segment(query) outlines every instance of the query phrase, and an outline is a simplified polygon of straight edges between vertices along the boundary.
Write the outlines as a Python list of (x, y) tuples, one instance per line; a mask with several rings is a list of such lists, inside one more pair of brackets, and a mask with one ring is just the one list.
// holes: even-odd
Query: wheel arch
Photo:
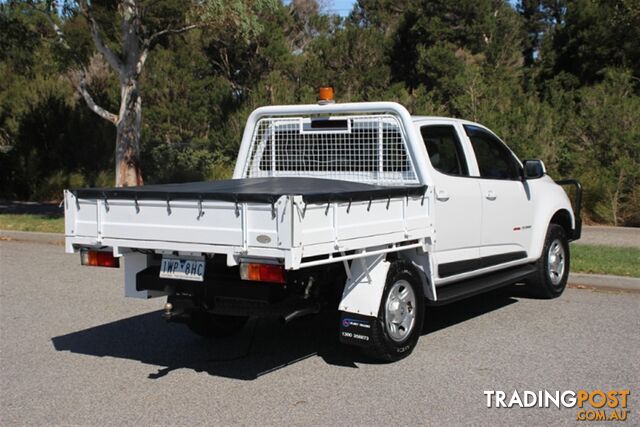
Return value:
[(351, 277), (346, 280), (339, 307), (340, 311), (370, 316), (377, 316), (388, 272), (392, 263), (396, 261), (403, 261), (407, 263), (407, 268), (413, 271), (422, 286), (422, 295), (432, 301), (436, 300), (435, 286), (431, 278), (432, 276), (431, 258), (428, 253), (421, 254), (414, 250), (407, 250), (394, 253), (377, 255), (367, 257), (360, 261), (352, 263), (350, 270)]
[(564, 229), (567, 236), (569, 239), (572, 235), (573, 231), (573, 218), (567, 209), (560, 209), (554, 213), (549, 222), (551, 225), (551, 223), (559, 225)]
[(535, 229), (538, 230), (533, 237), (531, 244), (531, 257), (537, 259), (541, 256), (547, 232), (551, 224), (556, 224), (562, 227), (564, 230), (568, 239), (571, 239), (574, 227), (574, 218), (570, 210), (564, 206), (557, 206), (547, 215), (542, 217), (536, 225)]
[(434, 266), (432, 265), (433, 259), (430, 253), (421, 253), (416, 249), (412, 250), (400, 251), (393, 256), (408, 262), (421, 283), (424, 297), (431, 301), (436, 301), (437, 297), (435, 285), (432, 272), (434, 271)]

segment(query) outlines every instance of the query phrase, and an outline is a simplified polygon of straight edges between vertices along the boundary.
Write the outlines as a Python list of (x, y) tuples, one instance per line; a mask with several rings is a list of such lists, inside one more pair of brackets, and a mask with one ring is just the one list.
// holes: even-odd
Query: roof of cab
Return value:
[(415, 115), (410, 116), (412, 117), (413, 121), (418, 121), (437, 120), (443, 119), (452, 120), (456, 120), (456, 119), (448, 117), (440, 116), (433, 116)]
[(414, 123), (437, 121), (458, 122), (462, 124), (477, 126), (484, 128), (486, 127), (478, 123), (463, 119), (450, 117), (440, 116), (431, 116), (415, 115), (411, 115), (412, 119)]

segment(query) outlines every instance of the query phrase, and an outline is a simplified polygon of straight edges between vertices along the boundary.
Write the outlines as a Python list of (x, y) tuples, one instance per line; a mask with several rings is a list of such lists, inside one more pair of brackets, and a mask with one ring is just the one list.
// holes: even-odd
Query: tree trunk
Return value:
[(137, 80), (130, 78), (126, 86), (122, 88), (122, 99), (121, 112), (117, 123), (116, 152), (116, 187), (138, 186), (143, 185), (143, 181), (140, 164), (140, 147), (142, 102), (138, 88)]
[[(168, 27), (149, 35), (142, 23), (143, 11), (136, 0), (120, 0), (119, 9), (122, 13), (122, 50), (121, 55), (116, 54), (103, 40), (99, 26), (93, 14), (92, 2), (85, 0), (77, 0), (80, 12), (88, 22), (95, 47), (119, 77), (121, 90), (120, 107), (118, 114), (113, 113), (96, 104), (87, 88), (86, 69), (82, 68), (77, 71), (77, 82), (74, 83), (90, 109), (96, 114), (114, 124), (117, 130), (115, 159), (116, 157), (116, 174), (115, 183), (116, 187), (138, 186), (143, 185), (140, 162), (140, 149), (142, 102), (139, 89), (138, 80), (141, 74), (153, 41), (166, 34), (178, 34), (198, 27), (198, 24), (186, 25), (180, 28)], [(46, 14), (60, 42), (65, 49), (70, 49), (64, 34), (51, 16), (51, 8), (49, 4)]]

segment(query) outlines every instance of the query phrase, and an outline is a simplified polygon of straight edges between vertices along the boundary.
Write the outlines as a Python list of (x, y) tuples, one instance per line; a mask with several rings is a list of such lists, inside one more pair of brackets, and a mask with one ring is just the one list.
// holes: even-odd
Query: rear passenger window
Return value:
[(461, 145), (454, 127), (449, 125), (430, 125), (421, 127), (421, 134), (427, 150), (431, 164), (438, 171), (448, 175), (465, 176), (469, 176), (466, 160)]
[(494, 136), (485, 130), (475, 126), (465, 125), (464, 127), (472, 145), (476, 158), (480, 172), (480, 176), (493, 179), (503, 179), (516, 180), (520, 178), (520, 167), (511, 151), (499, 140)]

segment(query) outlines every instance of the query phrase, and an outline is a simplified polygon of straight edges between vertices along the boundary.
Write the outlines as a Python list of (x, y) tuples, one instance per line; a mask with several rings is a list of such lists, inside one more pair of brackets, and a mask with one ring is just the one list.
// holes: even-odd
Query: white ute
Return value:
[(525, 283), (538, 297), (553, 298), (563, 293), (569, 271), (569, 241), (580, 238), (580, 184), (570, 179), (559, 184), (574, 184), (576, 214), (564, 189), (547, 175), (541, 160), (520, 161), (496, 135), (482, 125), (459, 119), (411, 116), (403, 106), (390, 102), (336, 104), (327, 101), (316, 105), (272, 106), (256, 109), (248, 119), (232, 180), (122, 188), (71, 189), (64, 192), (66, 252), (80, 252), (82, 264), (115, 267), (124, 258), (125, 296), (144, 298), (167, 296), (164, 315), (167, 320), (185, 322), (195, 333), (208, 337), (239, 333), (249, 316), (280, 316), (286, 321), (327, 308), (340, 310), (340, 341), (359, 346), (376, 359), (395, 361), (409, 354), (418, 342), (426, 308), (515, 283)]

